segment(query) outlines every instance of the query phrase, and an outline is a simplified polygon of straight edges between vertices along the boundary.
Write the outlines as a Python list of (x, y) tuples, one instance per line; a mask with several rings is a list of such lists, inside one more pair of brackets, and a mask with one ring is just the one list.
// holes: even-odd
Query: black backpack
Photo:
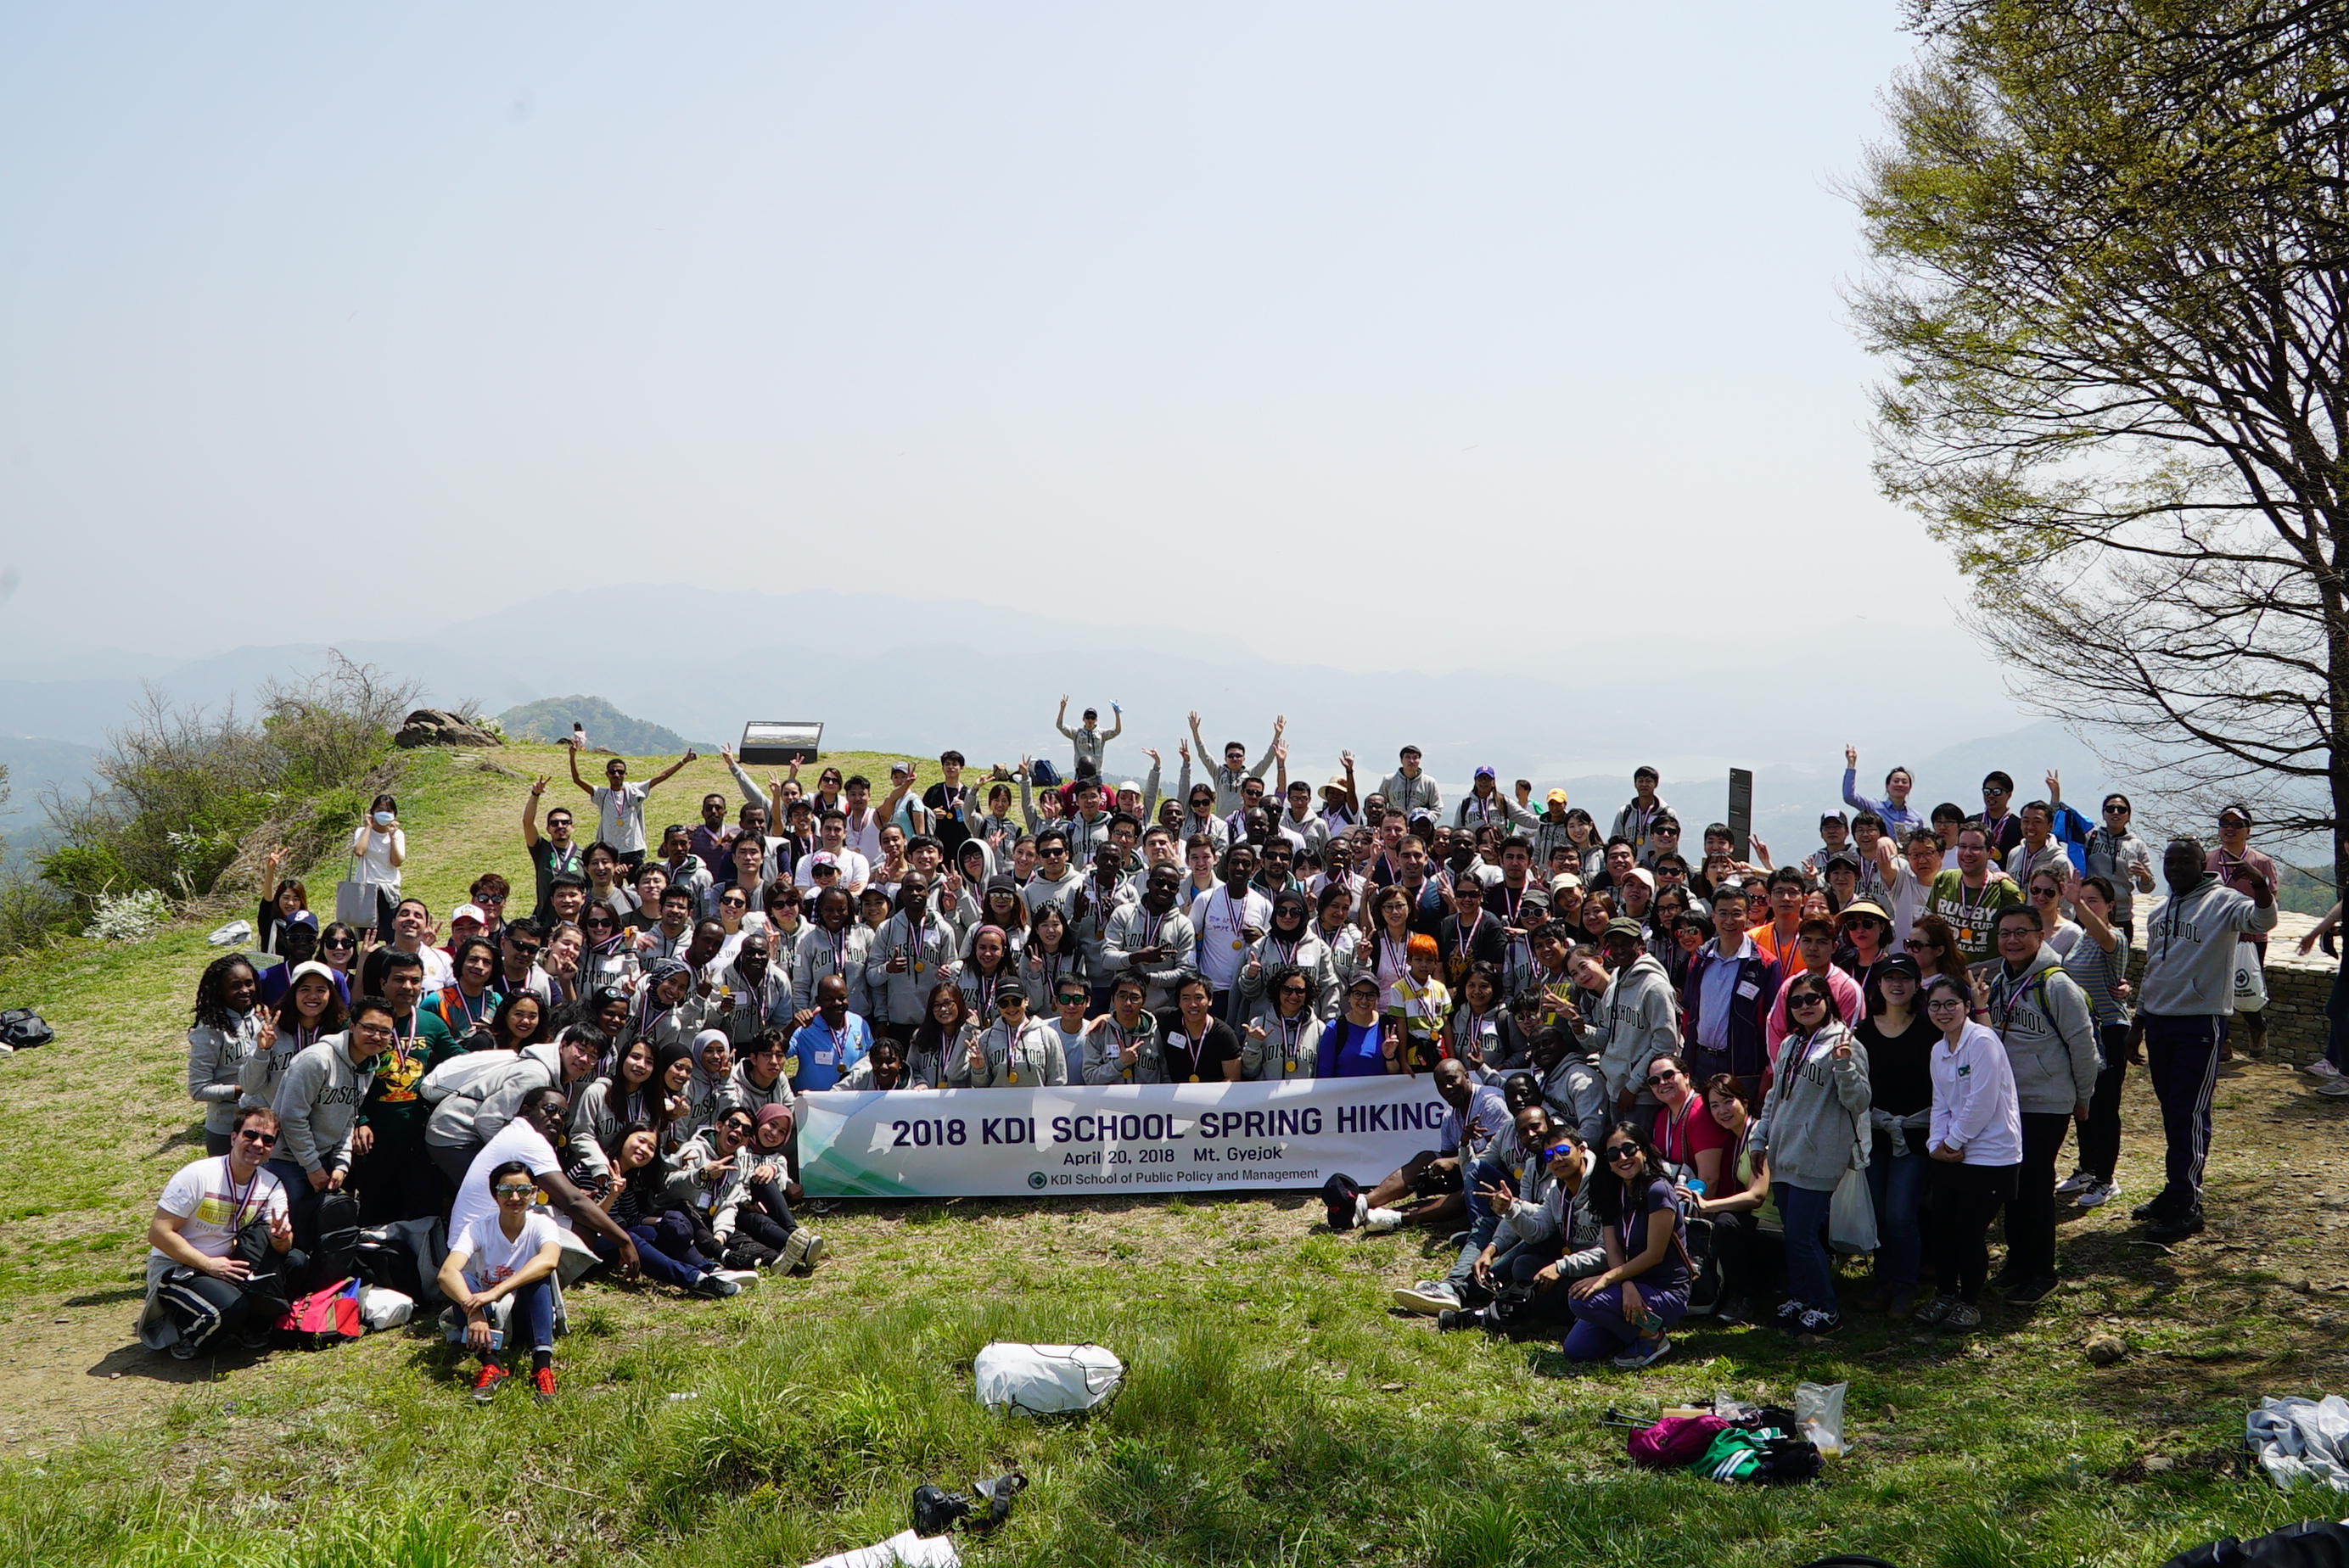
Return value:
[(317, 1202), (316, 1243), (309, 1255), (306, 1275), (308, 1294), (354, 1277), (359, 1240), (359, 1211), (357, 1198), (347, 1191), (333, 1191), (322, 1194)]
[(36, 1012), (24, 1007), (0, 1011), (0, 1043), (14, 1050), (25, 1050), (47, 1045), (55, 1039), (55, 1032)]
[(363, 1233), (354, 1248), (353, 1273), (366, 1284), (382, 1289), (395, 1291), (420, 1303), (424, 1298), (423, 1283), (414, 1253), (402, 1242)]

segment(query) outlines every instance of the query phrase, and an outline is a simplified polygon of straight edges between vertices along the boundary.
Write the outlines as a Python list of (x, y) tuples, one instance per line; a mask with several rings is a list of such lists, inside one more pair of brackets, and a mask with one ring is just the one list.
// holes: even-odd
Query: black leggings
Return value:
[(2130, 1031), (2127, 1024), (2102, 1025), (2099, 1032), (2105, 1064), (2095, 1085), (2089, 1116), (2079, 1133), (2079, 1168), (2102, 1182), (2112, 1181), (2121, 1145), (2121, 1107), (2127, 1069), (2127, 1050)]
[(1930, 1235), (1935, 1258), (1937, 1284), (1941, 1291), (1969, 1304), (1977, 1304), (1988, 1274), (1987, 1230), (1994, 1215), (2015, 1193), (2022, 1164), (1991, 1167), (1935, 1161), (1930, 1202), (1933, 1223)]
[(2014, 1189), (2006, 1204), (2007, 1258), (2003, 1273), (2017, 1280), (2046, 1278), (2055, 1274), (2055, 1202), (2056, 1164), (2073, 1118), (2067, 1113), (2023, 1112), (2020, 1117), (2023, 1153)]

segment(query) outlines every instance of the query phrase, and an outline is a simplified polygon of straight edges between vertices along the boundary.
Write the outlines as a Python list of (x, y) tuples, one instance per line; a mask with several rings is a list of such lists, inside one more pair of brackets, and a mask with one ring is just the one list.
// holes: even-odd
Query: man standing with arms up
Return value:
[(1065, 723), (1069, 696), (1064, 694), (1061, 699), (1055, 723), (1056, 729), (1072, 743), (1074, 766), (1071, 776), (1076, 777), (1090, 773), (1097, 778), (1103, 777), (1102, 766), (1106, 745), (1123, 734), (1122, 707), (1113, 702), (1112, 709), (1117, 719), (1117, 727), (1104, 733), (1098, 728), (1098, 709), (1088, 707), (1082, 711), (1081, 727), (1071, 730)]
[(573, 782), (593, 799), (599, 812), (598, 841), (611, 844), (631, 869), (642, 863), (647, 851), (643, 806), (649, 792), (698, 758), (698, 753), (689, 748), (679, 760), (639, 786), (628, 784), (626, 759), (613, 756), (605, 765), (607, 785), (601, 787), (588, 785), (578, 771), (579, 748), (574, 744), (566, 750)]
[(1844, 801), (1856, 811), (1873, 811), (1883, 820), (1886, 828), (1895, 836), (1904, 836), (1909, 830), (1927, 826), (1924, 818), (1908, 804), (1914, 781), (1907, 768), (1895, 768), (1888, 773), (1883, 783), (1888, 795), (1879, 801), (1857, 793), (1857, 748), (1847, 745), (1845, 748), (1846, 766), (1842, 790)]
[(2225, 887), (2207, 867), (2204, 847), (2193, 839), (2178, 839), (2168, 845), (2162, 866), (2170, 894), (2148, 923), (2139, 1013), (2147, 1062), (2163, 1119), (2167, 1150), (2165, 1187), (2151, 1202), (2134, 1211), (2134, 1217), (2148, 1222), (2148, 1240), (2171, 1243), (2202, 1231), (2201, 1184), (2211, 1130), (2210, 1108), (2219, 1063), (2234, 1006), (2235, 948), (2242, 934), (2263, 934), (2277, 924), (2272, 885), (2254, 869), (2239, 867), (2237, 879), (2249, 893)]
[(1249, 777), (1261, 780), (1272, 764), (1274, 748), (1278, 747), (1285, 731), (1285, 716), (1277, 716), (1275, 731), (1263, 758), (1251, 769), (1247, 765), (1247, 749), (1241, 743), (1228, 742), (1224, 749), (1224, 762), (1220, 767), (1206, 762), (1210, 753), (1203, 739), (1198, 714), (1195, 709), (1188, 714), (1189, 728), (1202, 765), (1206, 768), (1216, 790), (1215, 813), (1226, 817), (1242, 807), (1241, 784)]

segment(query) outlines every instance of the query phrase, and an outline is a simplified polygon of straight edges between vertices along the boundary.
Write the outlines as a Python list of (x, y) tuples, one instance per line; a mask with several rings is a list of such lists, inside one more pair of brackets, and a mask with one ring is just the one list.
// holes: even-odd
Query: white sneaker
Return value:
[(2321, 1079), (2335, 1079), (2342, 1076), (2339, 1068), (2326, 1059), (2321, 1057), (2299, 1068), (2303, 1074)]
[(2095, 1177), (2085, 1171), (2076, 1169), (2072, 1174), (2057, 1186), (2055, 1190), (2058, 1196), (2068, 1196), (2086, 1191), (2096, 1184)]
[(759, 1284), (761, 1276), (756, 1270), (719, 1270), (714, 1272), (719, 1278), (729, 1281), (739, 1288), (749, 1288)]
[(1362, 1218), (1362, 1227), (1372, 1234), (1392, 1233), (1401, 1226), (1405, 1217), (1401, 1212), (1386, 1208), (1365, 1208)]
[(1446, 1310), (1457, 1310), (1463, 1305), (1454, 1289), (1444, 1281), (1423, 1280), (1411, 1289), (1397, 1288), (1392, 1295), (1395, 1305), (1416, 1314), (1433, 1315)]
[(2119, 1196), (2120, 1191), (2116, 1181), (2095, 1182), (2078, 1195), (2075, 1202), (2078, 1208), (2085, 1210), (2100, 1207), (2110, 1202)]
[(2338, 1075), (2321, 1081), (2315, 1087), (2315, 1092), (2324, 1096), (2336, 1098), (2349, 1097), (2349, 1076)]
[(1367, 1224), (1367, 1217), (1371, 1211), (1368, 1204), (1366, 1196), (1358, 1193), (1355, 1201), (1354, 1222), (1356, 1227), (1360, 1228)]

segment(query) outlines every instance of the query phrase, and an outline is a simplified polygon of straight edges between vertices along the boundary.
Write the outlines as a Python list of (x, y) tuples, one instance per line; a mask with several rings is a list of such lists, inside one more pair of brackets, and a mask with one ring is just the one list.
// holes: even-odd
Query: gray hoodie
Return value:
[[(1870, 1098), (1867, 1049), (1855, 1040), (1848, 1058), (1836, 1059), (1834, 1045), (1851, 1037), (1843, 1025), (1830, 1022), (1810, 1039), (1791, 1033), (1784, 1042), (1754, 1141), (1767, 1152), (1771, 1180), (1809, 1191), (1832, 1192), (1847, 1169), (1868, 1164)], [(1812, 1060), (1812, 1048), (1822, 1043), (1827, 1049)]]
[(257, 1011), (233, 1016), (237, 1026), (229, 1032), (210, 1025), (198, 1025), (189, 1031), (188, 1086), (191, 1098), (205, 1106), (205, 1128), (209, 1134), (224, 1135), (233, 1131), (242, 1092), (239, 1074), (243, 1062), (253, 1054), (258, 1038), (261, 1014)]
[(1031, 1016), (1024, 1020), (1015, 1039), (1007, 1024), (999, 1017), (987, 1028), (981, 1041), (987, 1065), (980, 1072), (972, 1071), (967, 1043), (948, 1055), (943, 1066), (946, 1087), (962, 1088), (1066, 1084), (1066, 1053), (1051, 1028), (1041, 1020)]
[(426, 1143), (446, 1148), (480, 1148), (511, 1121), (519, 1109), (521, 1099), (531, 1088), (560, 1082), (559, 1047), (551, 1041), (527, 1047), (511, 1061), (474, 1077), (437, 1102), (427, 1122)]
[(1639, 1091), (1642, 1068), (1658, 1055), (1677, 1054), (1681, 1047), (1678, 1009), (1670, 976), (1660, 960), (1643, 952), (1631, 965), (1612, 977), (1600, 1001), (1599, 1016), (1586, 1032), (1585, 1044), (1598, 1055), (1610, 1102), (1619, 1101), (1623, 1093)]
[[(957, 933), (953, 923), (926, 915), (917, 939), (904, 913), (893, 914), (869, 949), (863, 973), (867, 995), (864, 1007), (859, 1009), (853, 995), (850, 1005), (877, 1024), (916, 1025), (922, 1022), (928, 994), (939, 982), (957, 978), (960, 968)], [(902, 972), (889, 973), (888, 963), (902, 952), (907, 960)]]
[(723, 1158), (718, 1151), (716, 1128), (704, 1128), (685, 1141), (667, 1177), (665, 1189), (669, 1199), (701, 1214), (716, 1236), (723, 1240), (734, 1234), (738, 1209), (749, 1193), (749, 1173), (761, 1161), (747, 1142), (731, 1156), (731, 1161), (713, 1181), (709, 1169)]
[(279, 1123), (280, 1142), (275, 1157), (298, 1162), (306, 1173), (347, 1168), (350, 1162), (349, 1138), (355, 1118), (372, 1081), (373, 1056), (356, 1065), (349, 1060), (347, 1033), (327, 1036), (298, 1054), (280, 1081), (273, 1108)]
[(2220, 885), (2215, 877), (2206, 873), (2190, 892), (2168, 897), (2148, 922), (2146, 939), (2146, 960), (2139, 985), (2138, 1007), (2141, 1016), (2230, 1016), (2234, 1010), (2234, 978), (2239, 933), (2261, 934), (2273, 930), (2278, 917), (2273, 903), (2262, 910), (2243, 894)]
[(1081, 1077), (1086, 1084), (1100, 1085), (1123, 1082), (1154, 1083), (1164, 1082), (1164, 1061), (1155, 1016), (1146, 1008), (1142, 1011), (1136, 1030), (1123, 1040), (1135, 1047), (1136, 1059), (1130, 1068), (1123, 1062), (1122, 1029), (1112, 1013), (1094, 1026), (1086, 1037)]
[(2023, 1113), (2068, 1114), (2091, 1101), (2102, 1064), (2089, 1004), (2084, 991), (2065, 971), (2053, 947), (2043, 944), (2021, 976), (2010, 977), (2003, 961), (1984, 965), (1991, 985), (1989, 1024), (2002, 1037), (2013, 1071), (2018, 1108)]

